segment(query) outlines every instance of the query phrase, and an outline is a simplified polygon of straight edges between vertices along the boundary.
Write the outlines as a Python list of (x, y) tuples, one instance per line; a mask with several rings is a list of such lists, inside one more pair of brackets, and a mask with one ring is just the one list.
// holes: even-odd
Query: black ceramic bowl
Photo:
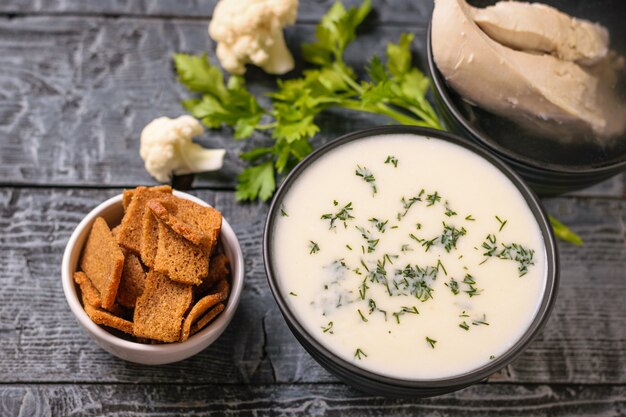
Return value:
[[(535, 191), (541, 195), (553, 195), (587, 187), (618, 174), (626, 170), (626, 134), (616, 138), (612, 146), (599, 146), (591, 137), (568, 144), (533, 133), (514, 122), (481, 109), (466, 102), (448, 86), (437, 68), (432, 55), (431, 32), (429, 28), (427, 43), (428, 66), (433, 83), (436, 110), (446, 126), (452, 131), (475, 142), (501, 158), (520, 174)], [(611, 37), (611, 49), (626, 57), (626, 25), (622, 24), (626, 16), (626, 3), (621, 0), (546, 0), (542, 2), (553, 6), (571, 15), (600, 23), (608, 29)], [(496, 0), (469, 0), (470, 4), (477, 7), (484, 7), (494, 4)], [(626, 77), (622, 75), (622, 79), (616, 88), (620, 91), (626, 91)]]
[[(534, 338), (547, 320), (555, 299), (558, 283), (558, 261), (556, 244), (548, 218), (538, 198), (516, 173), (498, 158), (476, 145), (455, 135), (430, 129), (406, 126), (386, 126), (363, 130), (345, 135), (317, 149), (297, 166), (282, 183), (273, 200), (266, 220), (263, 244), (264, 262), (270, 288), (282, 314), (295, 337), (315, 360), (327, 370), (346, 383), (362, 391), (375, 395), (394, 397), (413, 398), (433, 396), (451, 392), (481, 381), (504, 367), (514, 360)], [(338, 357), (327, 349), (305, 330), (289, 307), (287, 300), (282, 295), (275, 275), (271, 257), (273, 234), (275, 220), (280, 216), (281, 205), (291, 186), (308, 167), (321, 157), (339, 147), (353, 141), (383, 134), (413, 134), (441, 139), (460, 146), (478, 155), (504, 173), (518, 189), (532, 211), (541, 231), (546, 248), (547, 272), (546, 286), (543, 298), (533, 321), (521, 338), (505, 353), (487, 365), (462, 375), (449, 378), (426, 380), (403, 380), (380, 375), (360, 368)]]

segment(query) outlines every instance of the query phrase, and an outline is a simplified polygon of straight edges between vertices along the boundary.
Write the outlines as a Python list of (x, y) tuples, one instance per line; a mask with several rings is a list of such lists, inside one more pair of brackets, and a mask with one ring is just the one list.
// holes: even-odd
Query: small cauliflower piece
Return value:
[(210, 37), (217, 42), (216, 54), (223, 68), (233, 74), (245, 74), (245, 64), (251, 63), (262, 68), (266, 72), (272, 74), (284, 74), (294, 68), (294, 60), (286, 45), (283, 33), (283, 27), (294, 24), (297, 16), (298, 0), (221, 0), (214, 9), (213, 16), (208, 28)]
[(204, 133), (204, 129), (196, 119), (186, 114), (175, 119), (164, 117), (157, 118), (150, 122), (143, 130), (140, 137), (140, 156), (144, 161), (147, 172), (157, 180), (164, 183), (171, 179), (172, 174), (181, 175), (185, 174), (219, 170), (222, 166), (225, 150), (221, 149), (207, 149), (197, 144), (192, 142), (192, 138)]

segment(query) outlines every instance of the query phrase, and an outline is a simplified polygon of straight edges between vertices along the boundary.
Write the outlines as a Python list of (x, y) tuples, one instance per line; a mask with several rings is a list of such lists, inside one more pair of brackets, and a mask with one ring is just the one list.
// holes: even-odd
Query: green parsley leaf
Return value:
[(225, 97), (227, 93), (224, 85), (222, 72), (218, 67), (211, 65), (206, 54), (199, 56), (175, 53), (173, 57), (174, 62), (179, 81), (188, 89), (193, 92), (209, 94), (218, 97)]
[(254, 200), (258, 198), (263, 201), (267, 201), (273, 194), (276, 186), (273, 162), (269, 160), (257, 166), (246, 168), (238, 177), (238, 183), (236, 189), (236, 199), (239, 201)]
[(413, 34), (402, 33), (398, 44), (389, 43), (387, 47), (387, 55), (388, 59), (387, 66), (389, 70), (394, 77), (402, 77), (409, 71), (411, 64), (411, 55), (410, 46), (414, 38)]
[(552, 226), (555, 234), (558, 238), (562, 240), (573, 244), (577, 246), (582, 246), (583, 242), (582, 238), (571, 230), (565, 225), (552, 216), (549, 216), (549, 219)]

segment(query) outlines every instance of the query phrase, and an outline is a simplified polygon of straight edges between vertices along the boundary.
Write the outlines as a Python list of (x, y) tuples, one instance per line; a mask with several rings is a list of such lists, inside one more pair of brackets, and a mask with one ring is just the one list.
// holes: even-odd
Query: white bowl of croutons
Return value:
[(225, 330), (235, 313), (243, 287), (244, 268), (241, 247), (232, 228), (219, 212), (197, 197), (163, 186), (154, 188), (139, 187), (108, 199), (92, 210), (77, 226), (67, 243), (62, 262), (62, 280), (64, 293), (71, 310), (78, 322), (98, 345), (108, 352), (127, 361), (151, 365), (171, 363), (189, 358), (212, 344)]

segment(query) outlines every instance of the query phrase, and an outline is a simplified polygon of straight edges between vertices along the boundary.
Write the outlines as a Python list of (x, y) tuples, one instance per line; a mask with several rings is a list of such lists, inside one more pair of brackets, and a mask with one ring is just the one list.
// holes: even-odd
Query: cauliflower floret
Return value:
[(160, 182), (166, 182), (171, 179), (172, 173), (180, 175), (194, 173), (218, 170), (222, 167), (225, 150), (221, 149), (206, 149), (198, 144), (192, 142), (192, 138), (204, 133), (204, 129), (196, 119), (187, 115), (173, 119), (162, 117), (155, 119), (145, 126), (140, 137), (140, 156), (144, 161), (147, 172)]
[(260, 67), (266, 72), (272, 74), (284, 74), (294, 68), (294, 60), (286, 45), (283, 33), (283, 27), (294, 24), (297, 16), (298, 0), (221, 0), (215, 7), (209, 29), (209, 36), (218, 43), (216, 53), (223, 68), (234, 74), (243, 74), (245, 70), (245, 63), (251, 63)]

